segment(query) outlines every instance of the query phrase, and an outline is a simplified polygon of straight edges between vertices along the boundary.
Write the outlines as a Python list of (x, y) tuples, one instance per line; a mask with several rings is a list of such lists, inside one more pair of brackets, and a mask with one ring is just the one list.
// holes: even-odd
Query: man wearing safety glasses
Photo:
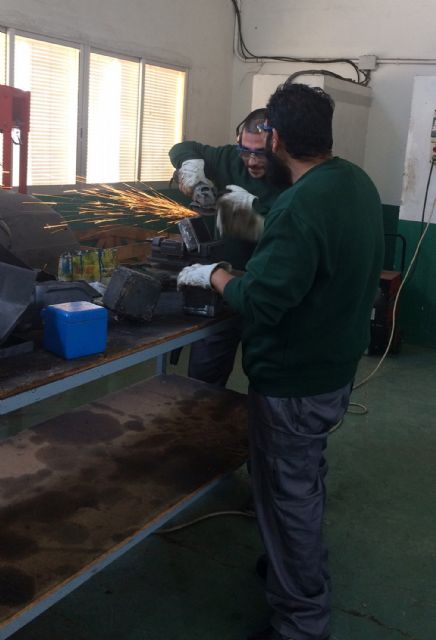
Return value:
[[(185, 195), (192, 198), (196, 185), (207, 184), (215, 187), (218, 194), (217, 203), (217, 228), (224, 243), (222, 259), (231, 263), (235, 269), (243, 270), (254, 249), (263, 229), (264, 219), (276, 198), (289, 184), (289, 176), (281, 174), (266, 158), (264, 136), (257, 127), (264, 122), (266, 109), (253, 110), (236, 128), (236, 143), (215, 147), (192, 141), (183, 142), (173, 146), (169, 153), (172, 164), (177, 169), (179, 188)], [(188, 372), (190, 377), (224, 387), (232, 370), (241, 335), (237, 327), (192, 344)]]
[(325, 454), (328, 434), (338, 426), (346, 411), (358, 363), (369, 342), (370, 318), (381, 272), (384, 250), (382, 208), (376, 188), (362, 169), (332, 154), (332, 131), (333, 101), (321, 89), (287, 82), (277, 89), (268, 102), (266, 122), (263, 127), (267, 154), (274, 154), (291, 175), (292, 185), (279, 196), (267, 216), (264, 230), (243, 276), (229, 274), (229, 264), (195, 265), (181, 270), (177, 285), (210, 287), (222, 294), (227, 303), (243, 317), (243, 363), (250, 385), (248, 397), (251, 476), (257, 521), (267, 555), (266, 597), (272, 612), (270, 627), (251, 635), (249, 640), (326, 640), (330, 637), (331, 587), (323, 529), (327, 464)]

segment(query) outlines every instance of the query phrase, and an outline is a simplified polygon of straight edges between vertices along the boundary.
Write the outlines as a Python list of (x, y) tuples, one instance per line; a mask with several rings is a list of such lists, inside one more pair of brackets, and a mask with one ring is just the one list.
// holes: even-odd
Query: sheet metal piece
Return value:
[(30, 269), (0, 262), (0, 345), (6, 340), (16, 325), (30, 303), (34, 289), (36, 277), (36, 272)]

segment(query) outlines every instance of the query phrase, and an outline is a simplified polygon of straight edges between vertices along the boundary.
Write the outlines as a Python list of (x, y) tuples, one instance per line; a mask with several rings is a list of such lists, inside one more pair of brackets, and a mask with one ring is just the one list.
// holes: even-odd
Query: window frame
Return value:
[[(182, 64), (154, 59), (148, 56), (125, 53), (87, 44), (28, 31), (0, 26), (0, 30), (5, 31), (7, 40), (6, 63), (6, 84), (14, 87), (15, 36), (27, 38), (74, 48), (79, 50), (77, 121), (76, 167), (76, 176), (86, 176), (88, 133), (88, 112), (90, 57), (92, 53), (125, 60), (137, 62), (139, 66), (137, 148), (136, 177), (134, 181), (119, 183), (109, 183), (114, 186), (139, 184), (141, 172), (141, 146), (144, 104), (145, 64), (185, 73), (183, 104), (183, 114), (181, 128), (183, 141), (186, 137), (187, 107), (190, 77), (190, 69)], [(28, 185), (29, 194), (57, 194), (61, 191), (74, 189), (78, 191), (103, 184), (77, 181), (72, 184), (46, 185)], [(168, 187), (169, 181), (150, 181), (145, 183), (156, 189)]]
[(8, 61), (9, 57), (8, 44), (8, 30), (4, 27), (0, 25), (0, 33), (4, 34), (5, 38), (4, 51), (5, 60), (4, 58), (4, 67), (5, 68), (0, 71), (0, 79), (1, 77), (0, 83), (3, 83), (3, 73), (4, 75), (4, 83), (6, 84), (8, 76)]

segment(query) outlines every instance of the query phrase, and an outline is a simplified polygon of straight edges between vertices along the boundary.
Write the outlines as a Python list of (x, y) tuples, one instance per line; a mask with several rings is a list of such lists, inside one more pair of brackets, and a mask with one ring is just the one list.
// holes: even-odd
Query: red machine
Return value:
[(401, 263), (400, 270), (383, 270), (380, 277), (378, 293), (375, 301), (371, 318), (370, 333), (370, 342), (368, 350), (368, 354), (383, 355), (389, 343), (392, 331), (393, 331), (392, 339), (390, 343), (389, 353), (398, 353), (401, 345), (401, 332), (397, 322), (397, 318), (394, 318), (394, 308), (399, 290), (402, 284), (406, 255), (406, 241), (403, 235), (395, 233), (396, 234), (385, 234), (386, 247), (391, 249), (392, 253), (389, 259), (389, 250), (387, 253), (389, 266), (393, 266), (397, 241), (401, 240), (401, 254), (400, 259)]
[[(374, 305), (371, 320), (371, 338), (368, 350), (368, 355), (382, 355), (385, 351), (389, 342), (390, 336), (392, 331), (394, 318), (393, 313), (394, 305), (402, 280), (401, 272), (384, 270), (381, 274), (378, 293)], [(401, 341), (401, 334), (398, 326), (395, 327), (390, 348), (390, 353), (398, 353)]]
[(0, 85), (0, 131), (3, 135), (3, 151), (2, 176), (1, 187), (9, 189), (12, 185), (12, 163), (13, 159), (12, 152), (12, 129), (18, 129), (20, 133), (19, 142), (20, 147), (19, 166), (19, 186), (18, 191), (21, 193), (27, 193), (27, 172), (28, 140), (30, 117), (30, 92), (4, 85)]

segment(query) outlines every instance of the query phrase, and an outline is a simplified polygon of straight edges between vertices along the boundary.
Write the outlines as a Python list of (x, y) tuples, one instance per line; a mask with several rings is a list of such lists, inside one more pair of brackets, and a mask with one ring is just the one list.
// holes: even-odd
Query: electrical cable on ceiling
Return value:
[(367, 86), (369, 79), (368, 75), (368, 81), (364, 82), (355, 82), (353, 79), (345, 78), (341, 75), (328, 70), (320, 69), (315, 69), (313, 70), (306, 70), (298, 71), (292, 74), (287, 78), (286, 82), (292, 83), (295, 79), (301, 76), (310, 75), (320, 75), (332, 77), (345, 81), (349, 82), (363, 86)]
[(353, 60), (346, 58), (305, 58), (281, 55), (277, 56), (267, 55), (259, 55), (254, 53), (249, 50), (245, 43), (242, 30), (242, 20), (241, 11), (236, 0), (231, 0), (235, 12), (237, 33), (237, 47), (235, 52), (239, 57), (245, 61), (253, 61), (257, 62), (268, 61), (291, 62), (300, 62), (312, 64), (317, 64), (321, 63), (330, 64), (335, 64), (340, 63), (350, 65), (356, 73), (357, 81), (325, 70), (305, 71), (296, 72), (290, 77), (294, 79), (300, 75), (311, 75), (316, 74), (327, 75), (331, 75), (345, 81), (364, 86), (367, 86), (370, 80), (370, 70), (361, 70)]

